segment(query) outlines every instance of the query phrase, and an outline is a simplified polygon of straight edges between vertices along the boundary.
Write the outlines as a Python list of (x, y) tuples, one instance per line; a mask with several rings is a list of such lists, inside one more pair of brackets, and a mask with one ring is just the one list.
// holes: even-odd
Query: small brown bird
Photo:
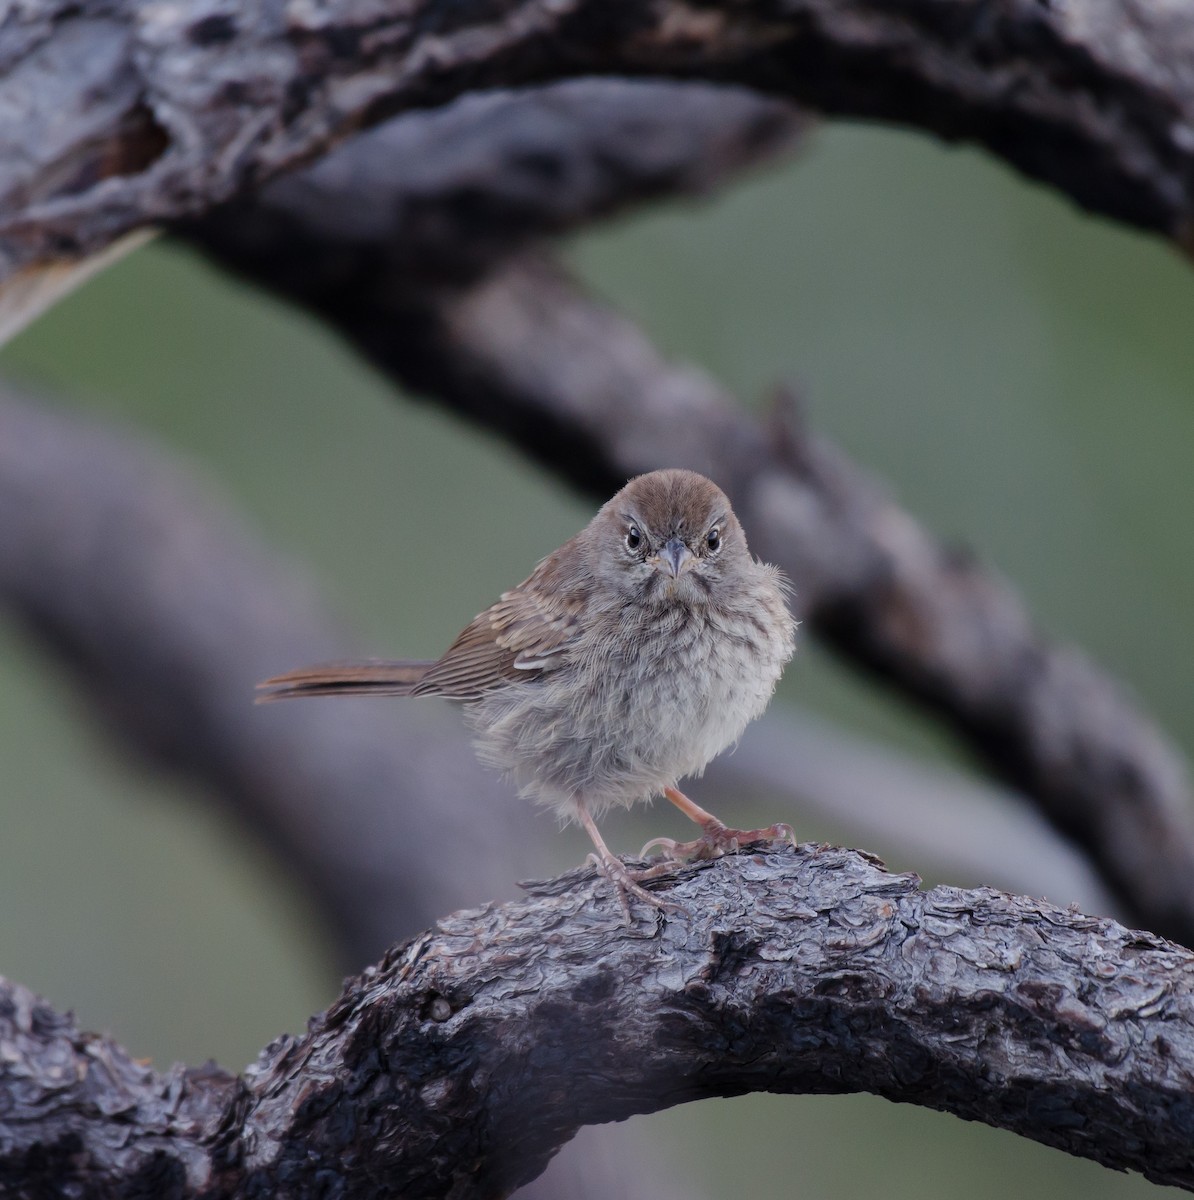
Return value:
[(333, 695), (437, 696), (461, 702), (482, 760), (506, 772), (527, 795), (584, 826), (597, 850), (591, 858), (614, 886), (629, 923), (629, 893), (659, 908), (674, 907), (640, 886), (668, 864), (633, 872), (607, 849), (594, 820), (611, 806), (633, 804), (662, 794), (703, 829), (689, 844), (654, 838), (642, 851), (661, 845), (670, 860), (714, 857), (753, 841), (792, 836), (785, 824), (745, 831), (730, 829), (676, 789), (684, 776), (697, 775), (763, 711), (794, 648), (795, 624), (785, 604), (786, 583), (778, 569), (754, 560), (725, 494), (708, 479), (686, 470), (660, 470), (634, 478), (601, 509), (587, 527), (540, 563), (528, 578), (475, 618), (436, 661), (334, 663), (302, 668), (264, 682), (262, 699)]

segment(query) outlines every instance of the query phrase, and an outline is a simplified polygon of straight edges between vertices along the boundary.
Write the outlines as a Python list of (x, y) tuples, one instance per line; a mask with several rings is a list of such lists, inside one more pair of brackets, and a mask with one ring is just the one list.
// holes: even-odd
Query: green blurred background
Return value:
[[(1188, 630), (1194, 592), (1190, 449), (1194, 442), (1194, 276), (1165, 245), (1088, 218), (982, 156), (897, 132), (837, 125), (821, 132), (797, 162), (747, 181), (714, 201), (656, 210), (574, 240), (566, 257), (599, 291), (636, 316), (666, 350), (706, 366), (749, 403), (761, 405), (780, 378), (802, 386), (814, 424), (888, 481), (901, 502), (943, 535), (967, 543), (1016, 582), (1050, 634), (1080, 643), (1128, 683), (1183, 747), (1194, 745)], [(445, 644), (469, 617), (585, 521), (593, 508), (498, 442), (394, 392), (313, 322), (221, 276), (186, 251), (162, 242), (140, 251), (55, 309), (0, 354), (3, 373), (160, 438), (215, 479), (267, 537), (307, 563), (378, 652), (421, 656)], [(281, 1030), (295, 1030), (336, 995), (339, 975), (307, 897), (201, 797), (121, 761), (87, 722), (67, 682), (14, 625), (0, 624), (0, 746), (7, 782), (0, 800), (0, 969), (162, 1065), (211, 1057), (237, 1068)], [(848, 1196), (880, 1188), (890, 1197), (1131, 1197), (1153, 1186), (956, 1119), (867, 1098), (750, 1098), (678, 1109), (640, 1121), (707, 1196), (737, 1195), (748, 1162), (755, 1197)], [(786, 679), (784, 695), (850, 726), (926, 755), (954, 753), (930, 725), (841, 671), (807, 644)], [(560, 835), (558, 868), (584, 856), (583, 834)], [(425, 570), (402, 570), (403, 541), (416, 529)], [(464, 540), (477, 554), (468, 565), (444, 549)], [(638, 845), (624, 827), (610, 833), (615, 846)]]

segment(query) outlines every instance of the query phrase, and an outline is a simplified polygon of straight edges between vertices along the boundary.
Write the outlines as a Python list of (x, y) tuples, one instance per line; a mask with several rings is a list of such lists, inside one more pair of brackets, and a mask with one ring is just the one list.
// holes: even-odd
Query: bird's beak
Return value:
[(684, 542), (678, 536), (673, 536), (651, 560), (652, 565), (674, 579), (679, 577), (695, 561), (695, 557)]

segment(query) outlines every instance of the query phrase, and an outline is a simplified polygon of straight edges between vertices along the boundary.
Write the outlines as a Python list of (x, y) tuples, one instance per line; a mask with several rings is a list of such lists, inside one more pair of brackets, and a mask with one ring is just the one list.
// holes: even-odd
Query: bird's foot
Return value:
[(640, 850), (640, 857), (646, 857), (654, 847), (662, 847), (665, 859), (682, 862), (711, 860), (727, 854), (737, 853), (741, 847), (757, 842), (788, 842), (795, 845), (795, 836), (792, 827), (785, 823), (777, 823), (763, 828), (744, 830), (729, 828), (714, 816), (700, 821), (703, 831), (700, 837), (688, 842), (680, 842), (664, 837), (653, 838)]
[(641, 886), (640, 880), (655, 878), (662, 873), (653, 868), (639, 872), (633, 871), (612, 854), (591, 853), (587, 859), (613, 886), (624, 915), (627, 927), (634, 925), (629, 897), (633, 896), (657, 910), (685, 912), (683, 905), (667, 900)]

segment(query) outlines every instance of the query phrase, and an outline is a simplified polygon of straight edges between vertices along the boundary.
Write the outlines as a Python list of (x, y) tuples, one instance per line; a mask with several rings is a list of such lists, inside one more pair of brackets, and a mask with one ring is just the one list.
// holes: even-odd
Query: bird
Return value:
[[(764, 711), (795, 648), (796, 624), (786, 603), (791, 588), (779, 569), (754, 559), (727, 496), (714, 482), (688, 469), (659, 469), (630, 479), (579, 533), (541, 561), (527, 578), (474, 618), (437, 660), (371, 660), (316, 664), (275, 676), (258, 685), (260, 701), (327, 696), (435, 696), (460, 703), (480, 759), (510, 777), (522, 794), (586, 829), (596, 851), (588, 858), (613, 886), (627, 924), (631, 924), (631, 896), (661, 910), (681, 907), (642, 886), (682, 862), (713, 858), (758, 841), (793, 840), (791, 827), (782, 823), (756, 830), (731, 829), (678, 790), (680, 780), (699, 775), (714, 757), (737, 742), (748, 723)], [(596, 822), (612, 806), (630, 806), (662, 795), (702, 829), (691, 842), (652, 838), (639, 856), (660, 847), (662, 862), (634, 870), (611, 852)]]

